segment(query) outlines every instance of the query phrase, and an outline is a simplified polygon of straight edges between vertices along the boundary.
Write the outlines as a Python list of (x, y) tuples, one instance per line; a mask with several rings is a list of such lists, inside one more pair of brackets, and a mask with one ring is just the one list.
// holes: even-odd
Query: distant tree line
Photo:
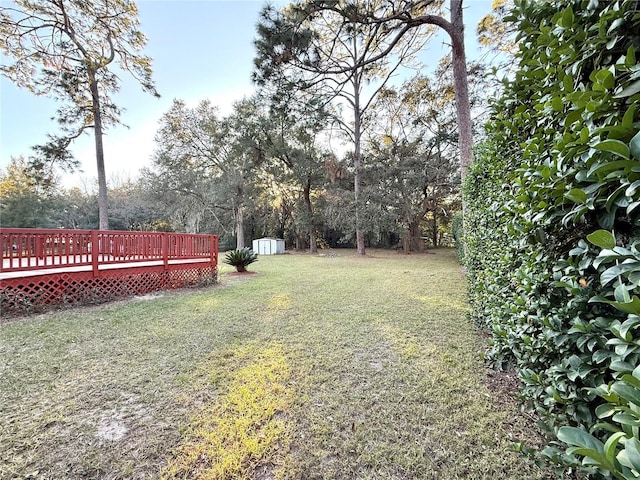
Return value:
[[(353, 151), (346, 150), (339, 154), (332, 150), (328, 139), (333, 113), (322, 107), (320, 100), (298, 98), (292, 90), (274, 90), (237, 102), (231, 114), (223, 117), (207, 100), (191, 109), (177, 99), (159, 122), (152, 165), (142, 170), (136, 179), (111, 179), (109, 187), (109, 224), (112, 229), (219, 233), (224, 250), (249, 245), (251, 239), (267, 236), (283, 237), (290, 248), (315, 250), (319, 247), (355, 247)], [(455, 213), (460, 210), (460, 184), (455, 121), (448, 70), (443, 67), (432, 77), (417, 74), (398, 88), (383, 88), (371, 108), (376, 121), (370, 123), (363, 139), (361, 180), (362, 214), (366, 246), (403, 249), (407, 252), (451, 244), (450, 224)], [(100, 227), (96, 186), (64, 188), (54, 170), (35, 169), (28, 160), (16, 157), (0, 175), (0, 223), (1, 227), (68, 228), (92, 229)]]

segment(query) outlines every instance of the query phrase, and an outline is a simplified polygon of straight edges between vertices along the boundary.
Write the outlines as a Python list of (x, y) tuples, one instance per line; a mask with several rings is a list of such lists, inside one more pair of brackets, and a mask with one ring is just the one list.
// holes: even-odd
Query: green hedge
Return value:
[(510, 19), (519, 33), (518, 72), (506, 83), (504, 96), (494, 104), (486, 142), (476, 151), (476, 161), (465, 182), (465, 263), (470, 283), (470, 298), (475, 322), (493, 332), (490, 360), (503, 366), (513, 365), (521, 376), (524, 403), (536, 412), (550, 436), (549, 446), (540, 454), (555, 463), (560, 470), (580, 469), (596, 478), (635, 478), (640, 469), (640, 367), (640, 65), (635, 57), (640, 50), (640, 1), (517, 1)]

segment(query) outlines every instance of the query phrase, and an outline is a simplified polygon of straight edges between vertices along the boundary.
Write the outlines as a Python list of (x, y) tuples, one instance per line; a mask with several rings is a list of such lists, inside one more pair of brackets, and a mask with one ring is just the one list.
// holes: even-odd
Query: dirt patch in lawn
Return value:
[(514, 371), (504, 371), (488, 368), (486, 375), (486, 383), (489, 390), (493, 395), (494, 402), (499, 408), (512, 407), (518, 407), (519, 401), (517, 396), (519, 390), (520, 382), (517, 375)]
[(520, 400), (518, 396), (520, 389), (521, 383), (517, 373), (513, 370), (506, 371), (489, 368), (487, 368), (485, 380), (488, 389), (491, 394), (493, 404), (500, 410), (513, 412), (513, 415), (507, 418), (506, 422), (510, 439), (515, 442), (524, 442), (527, 447), (539, 448), (543, 448), (545, 444), (544, 435), (540, 429), (536, 427), (538, 419), (534, 414), (522, 411)]

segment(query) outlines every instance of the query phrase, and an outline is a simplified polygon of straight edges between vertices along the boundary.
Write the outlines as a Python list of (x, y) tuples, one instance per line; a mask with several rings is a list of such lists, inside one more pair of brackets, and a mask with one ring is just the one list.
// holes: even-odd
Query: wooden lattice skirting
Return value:
[(210, 265), (201, 266), (190, 264), (184, 265), (172, 265), (170, 270), (165, 270), (164, 266), (137, 268), (126, 268), (101, 270), (95, 278), (91, 271), (75, 272), (59, 272), (42, 275), (0, 280), (0, 311), (2, 315), (42, 311), (55, 306), (78, 303), (85, 304), (99, 303), (118, 298), (149, 293), (165, 289), (172, 289), (190, 286), (203, 286), (217, 282), (217, 269)]

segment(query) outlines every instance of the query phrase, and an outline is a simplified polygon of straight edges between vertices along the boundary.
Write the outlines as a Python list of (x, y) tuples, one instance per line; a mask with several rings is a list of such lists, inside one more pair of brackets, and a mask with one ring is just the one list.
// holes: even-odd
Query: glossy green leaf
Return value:
[(571, 7), (568, 7), (564, 12), (561, 18), (561, 22), (562, 26), (566, 28), (570, 28), (573, 26), (574, 20), (575, 18), (574, 13)]
[(617, 35), (615, 36), (611, 36), (609, 40), (606, 44), (606, 48), (609, 50), (610, 50), (615, 46), (618, 41), (620, 37)]
[(625, 129), (632, 129), (637, 108), (637, 104), (633, 102), (633, 104), (629, 106), (622, 119), (621, 124)]
[(604, 177), (608, 176), (611, 172), (618, 171), (623, 172), (635, 166), (637, 162), (630, 160), (620, 160), (616, 161), (605, 161), (595, 164), (587, 173), (588, 178), (592, 176)]
[(611, 232), (604, 230), (597, 230), (587, 236), (587, 240), (594, 245), (604, 249), (612, 250), (616, 245), (616, 241), (615, 237)]
[(617, 445), (621, 440), (625, 438), (625, 432), (616, 432), (610, 436), (607, 440), (604, 445), (604, 454), (608, 461), (613, 464), (616, 458)]
[[(616, 302), (624, 304), (629, 303), (631, 300), (628, 289), (627, 289), (625, 284), (619, 283), (614, 290), (614, 297)], [(611, 268), (613, 269), (608, 269), (605, 273), (618, 267), (618, 266)], [(606, 284), (602, 280), (601, 276), (601, 283)], [(617, 276), (612, 277), (615, 279)]]
[[(618, 360), (613, 360), (610, 365), (610, 369), (616, 372), (630, 372), (634, 369), (635, 365), (630, 363), (623, 360), (617, 359)], [(609, 341), (613, 341), (615, 340), (611, 340)]]
[[(625, 262), (611, 267), (606, 270), (601, 274), (600, 279), (602, 285), (606, 285), (617, 278), (619, 276), (632, 271), (640, 271), (640, 261), (625, 261)], [(617, 301), (630, 301), (630, 298), (626, 299)]]
[(615, 98), (624, 98), (629, 97), (636, 94), (636, 93), (640, 92), (640, 80), (637, 80), (631, 84), (623, 89), (618, 93), (615, 96)]
[(611, 24), (608, 30), (607, 31), (607, 35), (610, 35), (614, 30), (618, 28), (625, 23), (623, 18), (616, 18)]
[(564, 107), (564, 103), (560, 97), (554, 97), (552, 100), (551, 105), (552, 103), (552, 109), (557, 112), (558, 112), (562, 111)]
[(620, 198), (623, 194), (626, 189), (626, 185), (620, 185), (615, 191), (610, 194), (605, 203), (605, 208), (606, 210), (610, 210), (613, 206)]
[(634, 328), (640, 324), (640, 319), (633, 315), (629, 315), (631, 316), (620, 325), (619, 331), (622, 336), (626, 338), (630, 334), (630, 330)]
[(580, 140), (583, 142), (587, 142), (589, 138), (589, 129), (586, 127), (584, 127), (580, 132)]
[(625, 64), (627, 67), (631, 67), (635, 65), (636, 63), (636, 59), (635, 50), (634, 46), (629, 46), (625, 58)]
[(628, 187), (625, 192), (626, 197), (631, 197), (635, 195), (636, 191), (640, 188), (640, 180), (636, 180), (631, 184)]
[(635, 159), (640, 160), (640, 132), (636, 133), (630, 142), (629, 147), (631, 153)]
[(564, 194), (566, 195), (564, 196), (573, 202), (583, 204), (587, 202), (587, 196), (586, 194), (583, 190), (575, 188)]
[(610, 417), (616, 413), (616, 407), (610, 403), (600, 404), (596, 409), (595, 412), (598, 418), (601, 418), (599, 419)]
[(559, 429), (557, 435), (558, 439), (570, 445), (591, 449), (602, 453), (604, 445), (602, 442), (584, 430), (574, 427), (565, 426), (560, 428)]
[(625, 441), (625, 447), (623, 451), (618, 455), (618, 459), (620, 463), (640, 473), (640, 441), (636, 438), (630, 438)]
[(613, 88), (615, 85), (615, 79), (611, 71), (607, 69), (604, 69), (596, 72), (595, 77), (596, 81), (604, 87), (604, 88), (609, 89)]
[(634, 295), (631, 300), (631, 302), (627, 302), (623, 303), (619, 302), (606, 302), (614, 307), (626, 313), (635, 314), (637, 315), (640, 314), (640, 298)]
[(562, 80), (563, 87), (566, 92), (570, 92), (574, 91), (574, 84), (573, 77), (569, 74), (565, 74)]
[(623, 142), (619, 140), (611, 139), (607, 139), (593, 146), (593, 148), (597, 150), (609, 152), (617, 155), (625, 159), (630, 159), (630, 151), (628, 146)]
[(637, 378), (632, 375), (634, 374), (626, 374), (622, 376), (622, 381), (628, 384), (634, 388), (640, 389), (640, 379)]
[(621, 412), (616, 414), (612, 417), (612, 421), (626, 426), (633, 427), (640, 427), (640, 418), (636, 415), (629, 413)]
[(631, 386), (620, 382), (616, 382), (611, 386), (612, 391), (622, 398), (628, 401), (633, 403), (639, 407), (640, 407), (640, 389)]

